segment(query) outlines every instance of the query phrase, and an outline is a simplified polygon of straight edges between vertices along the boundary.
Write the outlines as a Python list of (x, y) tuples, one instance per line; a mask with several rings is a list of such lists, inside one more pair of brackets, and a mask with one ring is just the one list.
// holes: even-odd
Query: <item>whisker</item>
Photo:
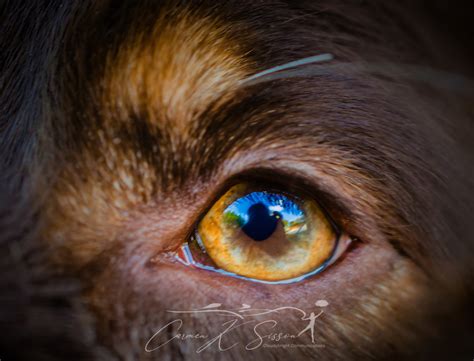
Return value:
[[(291, 62), (284, 65), (268, 69), (267, 71), (258, 73), (242, 81), (245, 86), (255, 85), (264, 82), (282, 79), (299, 78), (315, 76), (322, 76), (334, 74), (344, 74), (367, 73), (387, 75), (401, 79), (426, 83), (436, 88), (463, 94), (474, 94), (474, 81), (466, 76), (461, 74), (454, 73), (423, 66), (407, 64), (399, 64), (387, 62), (377, 63), (353, 62), (355, 63), (342, 63), (318, 65), (306, 60), (311, 58), (306, 58), (298, 61)], [(310, 66), (302, 68), (294, 68), (306, 64), (310, 64)]]
[(304, 58), (284, 64), (273, 67), (255, 74), (247, 78), (242, 81), (243, 84), (251, 82), (258, 78), (281, 71), (302, 66), (303, 65), (318, 63), (333, 60), (334, 58), (332, 54), (325, 53), (318, 55)]

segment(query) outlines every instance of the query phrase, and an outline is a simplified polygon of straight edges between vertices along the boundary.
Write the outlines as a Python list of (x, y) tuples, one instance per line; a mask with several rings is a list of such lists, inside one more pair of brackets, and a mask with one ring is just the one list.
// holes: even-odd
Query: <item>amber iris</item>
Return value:
[(203, 250), (211, 259), (215, 266), (225, 271), (248, 278), (269, 281), (277, 281), (295, 278), (304, 275), (324, 266), (334, 252), (337, 242), (337, 234), (323, 211), (314, 200), (297, 197), (280, 191), (263, 189), (246, 184), (239, 184), (233, 187), (218, 200), (197, 226), (196, 238)]

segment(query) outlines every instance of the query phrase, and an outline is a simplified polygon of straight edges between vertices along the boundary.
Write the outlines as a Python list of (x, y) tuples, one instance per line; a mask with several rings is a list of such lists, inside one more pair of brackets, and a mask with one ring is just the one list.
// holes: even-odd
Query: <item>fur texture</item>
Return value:
[[(333, 308), (318, 328), (317, 336), (327, 347), (323, 350), (261, 349), (252, 355), (258, 359), (463, 359), (471, 357), (474, 235), (470, 220), (473, 210), (472, 91), (452, 92), (431, 82), (399, 76), (404, 64), (471, 75), (470, 51), (436, 28), (440, 4), (425, 8), (413, 3), (315, 1), (187, 1), (57, 2), (35, 1), (30, 4), (3, 3), (1, 8), (0, 63), (0, 130), (1, 178), (0, 239), (2, 250), (2, 324), (9, 328), (0, 346), (0, 358), (11, 359), (205, 359), (247, 359), (245, 351), (196, 355), (188, 344), (171, 344), (161, 353), (144, 353), (144, 345), (158, 327), (169, 319), (166, 309), (219, 302), (232, 306), (248, 302), (265, 307), (286, 303), (306, 307), (316, 297), (329, 299)], [(166, 261), (166, 251), (183, 241), (201, 215), (232, 180), (243, 174), (289, 187), (311, 189), (348, 233), (362, 241), (346, 257), (320, 277), (298, 285), (275, 287), (249, 284), (186, 270)], [(261, 70), (320, 53), (332, 53), (334, 62), (316, 65), (322, 72), (295, 74), (246, 86), (241, 81)], [(220, 326), (213, 318), (190, 320), (193, 327), (211, 332)], [(298, 327), (292, 320), (282, 318), (290, 331)], [(393, 65), (374, 71), (374, 63)], [(246, 339), (246, 331), (238, 331), (235, 339)], [(346, 64), (361, 64), (357, 70)]]

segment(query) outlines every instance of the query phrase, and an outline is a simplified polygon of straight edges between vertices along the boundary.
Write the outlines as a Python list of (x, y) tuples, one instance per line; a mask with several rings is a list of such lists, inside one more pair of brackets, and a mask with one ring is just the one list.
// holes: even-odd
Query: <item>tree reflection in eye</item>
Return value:
[(274, 234), (278, 225), (282, 225), (287, 236), (296, 234), (306, 229), (304, 211), (299, 208), (297, 204), (282, 194), (263, 192), (253, 192), (241, 198), (240, 198), (230, 205), (224, 212), (223, 219), (225, 223), (231, 227), (240, 228), (247, 236), (255, 241), (264, 241)]

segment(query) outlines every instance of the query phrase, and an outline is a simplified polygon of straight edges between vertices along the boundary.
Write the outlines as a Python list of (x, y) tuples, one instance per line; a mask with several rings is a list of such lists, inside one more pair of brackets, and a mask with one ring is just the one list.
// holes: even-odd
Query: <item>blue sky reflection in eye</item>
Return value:
[[(246, 232), (249, 236), (255, 240), (260, 241), (266, 239), (272, 234), (275, 227), (271, 228), (270, 222), (282, 221), (286, 235), (297, 234), (303, 232), (307, 229), (306, 222), (306, 215), (302, 208), (298, 205), (298, 200), (294, 200), (281, 193), (273, 193), (261, 191), (257, 191), (248, 194), (236, 200), (225, 209), (223, 220), (227, 226), (235, 228), (241, 228), (245, 231), (254, 222), (259, 229), (252, 233)], [(264, 232), (266, 227), (270, 227), (267, 233)]]

